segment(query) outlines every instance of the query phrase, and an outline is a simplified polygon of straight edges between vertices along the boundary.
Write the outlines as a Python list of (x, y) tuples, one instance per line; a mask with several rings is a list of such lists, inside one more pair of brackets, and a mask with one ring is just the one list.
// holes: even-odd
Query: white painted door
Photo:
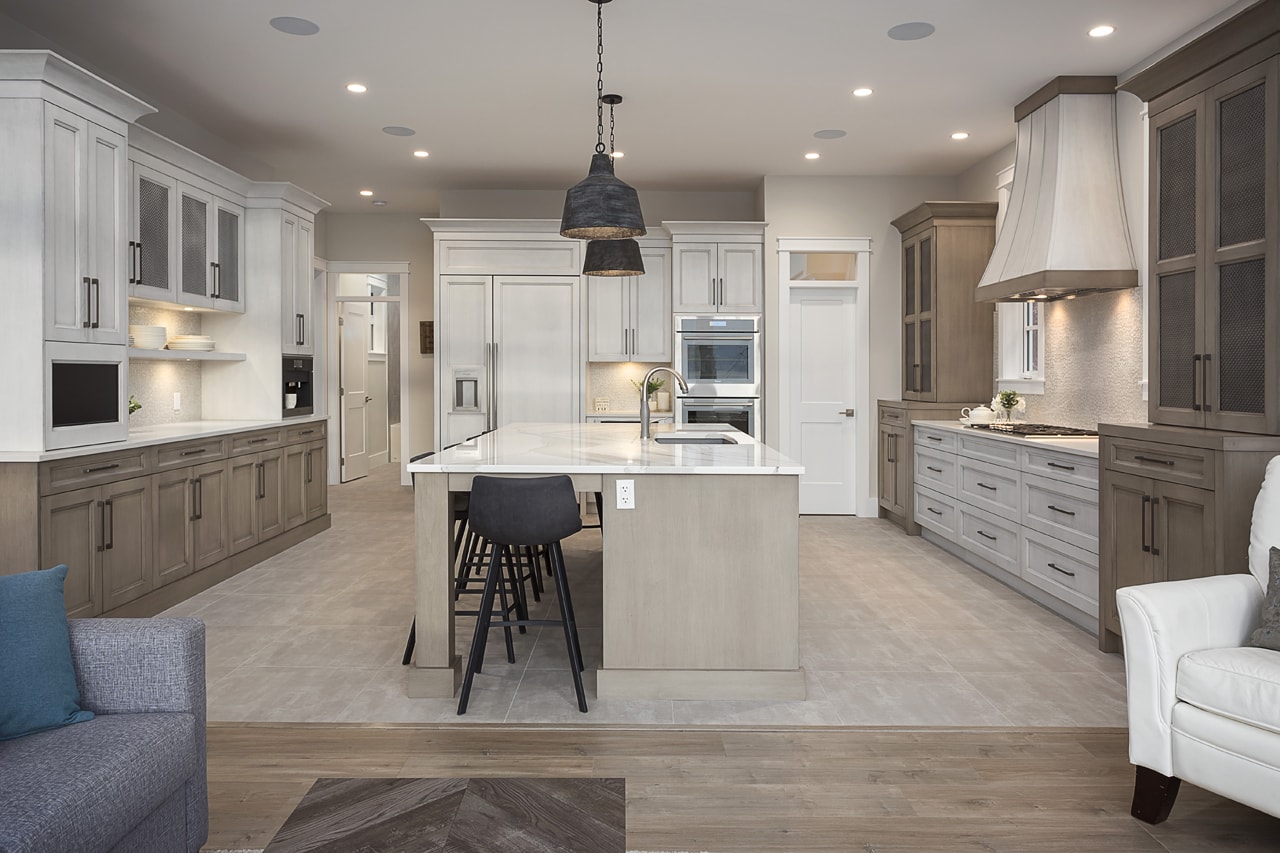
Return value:
[(632, 277), (591, 276), (587, 278), (588, 284), (588, 322), (589, 360), (595, 362), (630, 362), (633, 345), (631, 341), (630, 314), (628, 299), (631, 289)]
[(494, 276), (492, 378), (494, 385), (494, 426), (525, 422), (579, 422), (581, 414), (579, 276)]
[(342, 411), (341, 432), (342, 452), (341, 481), (345, 482), (367, 475), (369, 467), (367, 409), (369, 398), (367, 386), (369, 318), (369, 303), (345, 302), (342, 307), (340, 366), (342, 392), (340, 397)]
[(713, 243), (682, 243), (673, 246), (674, 312), (679, 313), (714, 313), (717, 309), (718, 282), (717, 257), (718, 244)]
[(799, 512), (809, 514), (856, 514), (856, 417), (868, 417), (869, 413), (855, 412), (858, 343), (855, 292), (853, 287), (794, 288), (790, 289), (788, 328), (790, 402), (785, 415), (789, 420), (790, 447), (785, 452), (802, 463), (807, 471), (800, 478)]
[(763, 306), (763, 268), (762, 263), (763, 247), (758, 244), (729, 243), (717, 245), (717, 262), (719, 278), (718, 310), (723, 313), (760, 313)]

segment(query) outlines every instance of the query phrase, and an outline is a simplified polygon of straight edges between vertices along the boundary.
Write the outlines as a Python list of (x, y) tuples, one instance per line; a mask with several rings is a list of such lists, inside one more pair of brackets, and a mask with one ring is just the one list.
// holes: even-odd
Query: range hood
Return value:
[(1017, 135), (1014, 177), (1003, 223), (991, 259), (977, 287), (975, 299), (981, 303), (1049, 299), (1138, 286), (1136, 264), (1130, 244), (1119, 176), (1114, 92), (1115, 77), (1058, 77), (1015, 108)]

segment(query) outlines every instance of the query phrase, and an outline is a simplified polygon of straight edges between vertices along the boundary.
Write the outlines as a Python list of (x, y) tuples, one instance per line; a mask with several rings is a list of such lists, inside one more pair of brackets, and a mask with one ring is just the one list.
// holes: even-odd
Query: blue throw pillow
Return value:
[(64, 564), (50, 569), (0, 577), (0, 741), (91, 719), (93, 712), (80, 709), (78, 691), (71, 656), (63, 588), (68, 569)]

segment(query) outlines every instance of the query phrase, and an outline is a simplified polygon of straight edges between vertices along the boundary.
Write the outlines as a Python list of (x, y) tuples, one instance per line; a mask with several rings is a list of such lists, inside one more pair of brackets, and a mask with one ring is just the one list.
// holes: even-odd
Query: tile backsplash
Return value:
[[(202, 419), (201, 404), (201, 364), (197, 362), (175, 361), (155, 361), (131, 359), (129, 367), (129, 392), (143, 407), (128, 417), (131, 427), (140, 427)], [(197, 313), (132, 304), (129, 307), (129, 325), (164, 325), (169, 336), (180, 334), (201, 334), (201, 315)], [(173, 396), (176, 391), (181, 395), (181, 409), (175, 412), (173, 405)]]
[[(608, 398), (610, 411), (635, 412), (639, 410), (640, 402), (639, 392), (631, 381), (640, 382), (648, 371), (656, 366), (671, 366), (667, 364), (628, 362), (621, 363), (601, 362), (590, 362), (588, 366), (588, 376), (585, 414), (594, 414), (594, 399), (601, 397)], [(662, 390), (672, 391), (674, 384), (670, 374), (659, 374), (667, 383)]]

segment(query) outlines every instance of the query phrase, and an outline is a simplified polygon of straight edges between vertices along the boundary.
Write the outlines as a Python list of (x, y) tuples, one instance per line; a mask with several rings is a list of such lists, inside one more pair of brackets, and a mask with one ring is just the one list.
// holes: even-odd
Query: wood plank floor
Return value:
[(1171, 851), (1280, 851), (1280, 821), (1185, 784), (1168, 823), (1152, 828), (1128, 816), (1132, 779), (1125, 731), (1116, 729), (645, 729), (452, 725), (447, 727), (316, 724), (214, 724), (209, 727), (210, 850), (265, 846), (318, 777), (618, 777), (627, 779), (627, 849), (699, 851), (1002, 851)]

